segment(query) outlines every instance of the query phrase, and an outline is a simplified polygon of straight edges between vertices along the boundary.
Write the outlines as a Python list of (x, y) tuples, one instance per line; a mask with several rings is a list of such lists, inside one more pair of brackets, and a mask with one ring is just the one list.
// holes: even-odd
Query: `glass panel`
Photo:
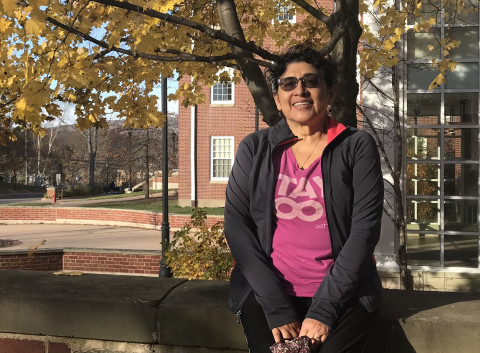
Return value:
[(445, 124), (478, 124), (478, 93), (452, 93), (448, 94), (445, 94)]
[(445, 266), (452, 267), (478, 267), (478, 236), (474, 235), (444, 235), (444, 241), (445, 245), (444, 258)]
[(429, 33), (421, 32), (415, 32), (412, 30), (410, 30), (407, 35), (407, 57), (409, 60), (420, 59), (431, 59), (440, 57), (440, 30), (433, 30)]
[(464, 161), (473, 160), (478, 160), (478, 144), (479, 140), (478, 137), (479, 129), (455, 129), (453, 128), (449, 129), (445, 128), (445, 146), (444, 155), (446, 160), (460, 160)]
[[(436, 18), (436, 21), (438, 25), (441, 21), (441, 11), (440, 0), (426, 0), (428, 1), (423, 1), (421, 2), (422, 6), (421, 11), (422, 17), (423, 19)], [(408, 25), (412, 25), (418, 22), (418, 18), (417, 20), (414, 16), (409, 16), (408, 21)], [(412, 2), (412, 5), (415, 6), (417, 2)]]
[(430, 129), (416, 128), (414, 129), (407, 129), (407, 158), (416, 159), (440, 159), (440, 129)]
[[(449, 1), (445, 7), (445, 22), (448, 24), (478, 24), (478, 11), (475, 11), (475, 6), (478, 10), (478, 2), (463, 2), (464, 6), (459, 6), (458, 1)], [(476, 6), (473, 4), (476, 3)]]
[(409, 265), (424, 266), (440, 266), (440, 236), (436, 234), (415, 234), (407, 233), (407, 260)]
[(452, 49), (450, 53), (449, 57), (454, 59), (463, 58), (478, 58), (479, 48), (479, 35), (478, 28), (451, 28), (447, 31), (451, 33), (446, 33), (447, 38), (450, 34), (452, 39), (460, 41), (459, 47)]
[(440, 228), (439, 224), (440, 218), (440, 202), (438, 199), (434, 200), (408, 200), (407, 205), (407, 230), (433, 230), (438, 231)]
[(440, 110), (441, 104), (440, 100), (441, 98), (440, 94), (418, 93), (420, 94), (407, 94), (407, 124), (412, 125), (436, 125), (440, 123), (439, 119), (440, 115)]
[(479, 232), (478, 217), (478, 201), (474, 200), (445, 200), (444, 211), (444, 219), (445, 223), (444, 228), (447, 231), (454, 231), (475, 232)]
[(447, 196), (471, 196), (478, 197), (479, 195), (478, 191), (479, 173), (479, 165), (467, 164), (445, 164), (444, 169), (445, 186), (444, 193)]
[(428, 196), (439, 195), (440, 191), (440, 166), (437, 164), (407, 163), (407, 195), (417, 195)]
[(228, 101), (232, 100), (232, 83), (216, 83), (213, 88), (213, 101)]
[(429, 86), (438, 74), (438, 71), (434, 70), (430, 64), (409, 64), (407, 69), (408, 81), (408, 89), (428, 89)]
[(445, 87), (451, 89), (459, 88), (466, 89), (479, 88), (478, 69), (478, 63), (458, 63), (457, 66), (453, 72), (449, 71), (445, 74), (446, 82)]

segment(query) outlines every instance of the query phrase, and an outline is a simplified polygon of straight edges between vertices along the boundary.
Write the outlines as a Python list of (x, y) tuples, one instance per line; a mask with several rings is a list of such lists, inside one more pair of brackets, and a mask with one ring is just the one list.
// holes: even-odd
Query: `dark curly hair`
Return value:
[(285, 71), (289, 64), (299, 62), (305, 62), (316, 67), (322, 75), (328, 87), (332, 87), (335, 83), (337, 69), (330, 57), (323, 57), (315, 50), (309, 47), (302, 45), (296, 45), (289, 48), (279, 56), (273, 67), (265, 69), (265, 74), (267, 81), (273, 92), (278, 91), (278, 80)]

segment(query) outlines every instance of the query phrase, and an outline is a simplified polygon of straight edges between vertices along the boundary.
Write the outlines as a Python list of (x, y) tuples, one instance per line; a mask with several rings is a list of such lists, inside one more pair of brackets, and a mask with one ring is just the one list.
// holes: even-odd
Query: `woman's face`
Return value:
[[(329, 89), (323, 79), (320, 77), (318, 87), (309, 88), (305, 86), (305, 81), (298, 80), (296, 86), (293, 90), (285, 91), (280, 85), (274, 97), (277, 107), (283, 113), (289, 124), (308, 125), (321, 123), (326, 115), (328, 105), (332, 104), (335, 96), (335, 91), (333, 87)], [(286, 70), (279, 79), (284, 79), (288, 77), (301, 78), (310, 78), (319, 73), (316, 67), (306, 62), (295, 62), (287, 65)]]

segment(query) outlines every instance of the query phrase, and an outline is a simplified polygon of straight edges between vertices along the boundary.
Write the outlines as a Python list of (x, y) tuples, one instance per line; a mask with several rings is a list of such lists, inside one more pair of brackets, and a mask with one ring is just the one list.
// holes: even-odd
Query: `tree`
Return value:
[(60, 115), (56, 100), (72, 102), (83, 112), (77, 118), (78, 127), (85, 128), (96, 123), (105, 124), (104, 114), (107, 107), (126, 119), (126, 124), (135, 127), (160, 126), (163, 120), (155, 105), (157, 100), (151, 95), (159, 81), (161, 75), (172, 77), (174, 72), (192, 77), (192, 82), (180, 88), (171, 98), (183, 98), (186, 105), (202, 102), (205, 98), (198, 93), (200, 84), (212, 85), (219, 77), (220, 67), (232, 67), (238, 70), (235, 80), (244, 79), (266, 121), (272, 125), (278, 118), (276, 108), (260, 71), (278, 56), (260, 46), (265, 44), (265, 33), (273, 39), (272, 48), (306, 41), (320, 48), (319, 43), (325, 44), (324, 53), (333, 52), (334, 59), (342, 68), (342, 83), (353, 97), (344, 98), (335, 105), (339, 119), (355, 124), (355, 98), (359, 88), (355, 80), (355, 54), (361, 30), (358, 21), (358, 1), (338, 1), (336, 12), (328, 16), (322, 8), (296, 0), (298, 16), (303, 15), (308, 19), (294, 25), (276, 20), (276, 2), (271, 0), (259, 1), (208, 0), (162, 1), (134, 0), (130, 2), (111, 0), (77, 0), (71, 1), (23, 0), (13, 1), (1, 0), (0, 7), (2, 15), (0, 36), (3, 44), (0, 56), (3, 66), (10, 68), (0, 73), (1, 88), (3, 92), (0, 104), (5, 112), (2, 116), (2, 124), (5, 128), (14, 124), (42, 133), (41, 121)]

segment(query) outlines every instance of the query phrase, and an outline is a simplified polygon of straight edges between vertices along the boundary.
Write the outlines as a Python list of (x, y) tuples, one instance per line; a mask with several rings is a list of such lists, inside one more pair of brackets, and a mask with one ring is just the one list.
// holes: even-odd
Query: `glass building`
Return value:
[[(422, 11), (436, 17), (436, 24), (427, 32), (420, 33), (409, 30), (404, 47), (406, 79), (404, 83), (405, 140), (403, 146), (405, 159), (404, 178), (404, 201), (407, 218), (407, 253), (409, 265), (439, 268), (480, 268), (479, 223), (479, 81), (479, 11), (458, 11), (454, 8), (442, 8), (437, 0), (424, 5)], [(445, 56), (458, 62), (454, 71), (446, 74), (446, 82), (429, 91), (429, 86), (439, 72), (431, 64)], [(450, 40), (459, 40), (461, 45), (447, 53), (441, 48)], [(415, 21), (412, 17), (408, 23), (412, 29)]]

